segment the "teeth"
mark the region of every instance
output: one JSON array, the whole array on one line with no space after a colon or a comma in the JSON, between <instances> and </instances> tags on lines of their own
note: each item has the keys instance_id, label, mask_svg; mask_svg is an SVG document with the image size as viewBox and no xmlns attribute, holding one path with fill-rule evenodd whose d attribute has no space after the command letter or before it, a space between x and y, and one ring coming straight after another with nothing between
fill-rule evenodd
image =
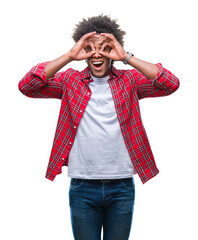
<instances>
[{"instance_id":1,"label":"teeth","mask_svg":"<svg viewBox=\"0 0 198 240\"><path fill-rule=\"evenodd\" d=\"M104 62L98 62L100 61L96 62L93 62L93 64L97 65L98 64L102 64Z\"/></svg>"}]
</instances>

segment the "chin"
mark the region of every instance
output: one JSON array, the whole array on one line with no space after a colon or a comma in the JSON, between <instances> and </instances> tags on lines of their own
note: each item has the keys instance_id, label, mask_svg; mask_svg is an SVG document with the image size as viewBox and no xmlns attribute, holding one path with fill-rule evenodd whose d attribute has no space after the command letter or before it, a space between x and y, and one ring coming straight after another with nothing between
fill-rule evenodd
<instances>
[{"instance_id":1,"label":"chin","mask_svg":"<svg viewBox=\"0 0 198 240\"><path fill-rule=\"evenodd\" d=\"M96 77L100 78L101 76L101 78L109 75L109 71L105 72L106 71L100 72L91 71L91 74Z\"/></svg>"},{"instance_id":2,"label":"chin","mask_svg":"<svg viewBox=\"0 0 198 240\"><path fill-rule=\"evenodd\" d=\"M107 75L104 74L102 73L92 73L92 75L96 77L101 78Z\"/></svg>"}]
</instances>

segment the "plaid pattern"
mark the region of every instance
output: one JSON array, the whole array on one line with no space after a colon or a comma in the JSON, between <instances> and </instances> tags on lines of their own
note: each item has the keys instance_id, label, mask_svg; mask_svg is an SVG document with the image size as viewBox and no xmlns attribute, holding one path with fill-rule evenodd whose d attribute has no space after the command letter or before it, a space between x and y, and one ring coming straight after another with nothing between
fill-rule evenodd
<instances>
[{"instance_id":1,"label":"plaid pattern","mask_svg":"<svg viewBox=\"0 0 198 240\"><path fill-rule=\"evenodd\" d=\"M164 68L158 63L159 70L155 79L148 79L142 74L135 69L129 70L118 70L113 66L111 70L110 77L108 81L111 89L117 115L126 146L128 150L131 160L142 182L144 183L159 173L159 171L156 165L143 124L142 124L139 106L139 99L150 97L166 96L176 91L179 86L179 80L171 72ZM53 77L48 80L46 79L45 68L46 62L35 66L23 77L19 83L19 90L28 97L37 98L55 98L62 99L60 111L56 130L46 175L46 178L53 181L57 174L61 174L63 165L68 166L68 159L69 153L72 147L79 124L91 95L88 83L92 81L88 67L84 70L80 72L71 68L63 72L56 73Z\"/></svg>"}]
</instances>

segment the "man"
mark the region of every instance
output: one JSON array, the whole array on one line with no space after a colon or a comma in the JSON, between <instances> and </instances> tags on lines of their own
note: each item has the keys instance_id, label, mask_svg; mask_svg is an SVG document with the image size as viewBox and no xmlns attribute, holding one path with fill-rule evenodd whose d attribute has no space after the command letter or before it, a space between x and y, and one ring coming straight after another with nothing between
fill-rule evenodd
<instances>
[{"instance_id":1,"label":"man","mask_svg":"<svg viewBox=\"0 0 198 240\"><path fill-rule=\"evenodd\" d=\"M101 229L103 225L104 240L125 240L129 238L132 220L135 192L133 176L136 172L144 183L159 173L141 120L138 100L143 98L150 97L166 96L176 91L179 86L179 80L169 71L160 64L154 64L138 59L131 53L127 53L123 47L123 37L125 32L120 29L118 24L107 16L100 16L84 19L78 24L74 32L73 37L76 43L72 49L60 57L52 61L39 64L31 69L19 83L19 90L28 97L39 98L57 98L62 100L58 122L46 176L49 179L53 181L56 175L61 173L62 165L68 166L68 176L71 177L69 196L73 234L76 240L99 240L101 233ZM86 60L88 67L80 72L71 68L62 72L58 72L62 67L75 60ZM117 70L113 65L113 61L121 61L134 68L130 70Z\"/></svg>"}]
</instances>

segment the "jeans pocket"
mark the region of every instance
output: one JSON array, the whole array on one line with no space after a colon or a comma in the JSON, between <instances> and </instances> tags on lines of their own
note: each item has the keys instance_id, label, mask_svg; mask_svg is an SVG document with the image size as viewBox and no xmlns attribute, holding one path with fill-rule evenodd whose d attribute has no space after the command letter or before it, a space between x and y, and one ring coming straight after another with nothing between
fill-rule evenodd
<instances>
[{"instance_id":1,"label":"jeans pocket","mask_svg":"<svg viewBox=\"0 0 198 240\"><path fill-rule=\"evenodd\" d=\"M71 178L70 184L70 188L72 189L76 189L80 187L82 185L83 181L82 179Z\"/></svg>"},{"instance_id":2,"label":"jeans pocket","mask_svg":"<svg viewBox=\"0 0 198 240\"><path fill-rule=\"evenodd\" d=\"M131 178L129 178L122 181L122 186L123 184L124 188L131 190L135 188L134 181L133 177Z\"/></svg>"}]
</instances>

